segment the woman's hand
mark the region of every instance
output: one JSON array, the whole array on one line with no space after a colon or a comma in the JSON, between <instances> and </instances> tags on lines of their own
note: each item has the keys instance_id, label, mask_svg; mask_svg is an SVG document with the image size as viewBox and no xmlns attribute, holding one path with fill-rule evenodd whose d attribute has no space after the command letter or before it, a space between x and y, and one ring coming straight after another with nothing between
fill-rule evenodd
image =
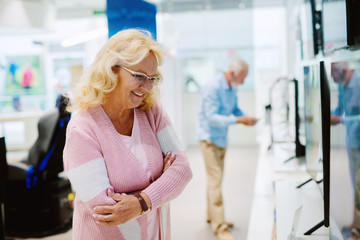
<instances>
[{"instance_id":1,"label":"woman's hand","mask_svg":"<svg viewBox=\"0 0 360 240\"><path fill-rule=\"evenodd\" d=\"M109 226L122 224L141 214L142 209L138 199L132 195L124 195L113 193L108 190L108 196L112 197L117 203L113 205L98 206L94 208L95 212L93 216L97 221L100 225Z\"/></svg>"},{"instance_id":2,"label":"woman's hand","mask_svg":"<svg viewBox=\"0 0 360 240\"><path fill-rule=\"evenodd\" d=\"M97 221L100 225L109 226L123 224L131 219L140 215L142 211L142 209L138 199L132 195L122 195L117 193L113 193L109 191L107 195L114 199L117 203L113 205L96 206L94 209L95 213L93 216ZM176 155L169 152L167 154L163 154L163 174L167 170L174 161L176 159ZM151 207L151 203L147 196L143 196L147 204L147 205Z\"/></svg>"},{"instance_id":3,"label":"woman's hand","mask_svg":"<svg viewBox=\"0 0 360 240\"><path fill-rule=\"evenodd\" d=\"M176 159L176 155L171 153L172 152L168 152L165 156L165 154L163 154L163 173L167 170L174 161Z\"/></svg>"}]
</instances>

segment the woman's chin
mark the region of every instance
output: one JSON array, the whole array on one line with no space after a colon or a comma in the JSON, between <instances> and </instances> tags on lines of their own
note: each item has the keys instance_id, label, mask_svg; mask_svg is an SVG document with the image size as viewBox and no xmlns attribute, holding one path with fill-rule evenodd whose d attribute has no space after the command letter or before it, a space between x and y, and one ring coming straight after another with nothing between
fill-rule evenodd
<instances>
[{"instance_id":1,"label":"woman's chin","mask_svg":"<svg viewBox=\"0 0 360 240\"><path fill-rule=\"evenodd\" d=\"M137 108L141 105L141 101L139 102L137 102L132 104L132 108Z\"/></svg>"}]
</instances>

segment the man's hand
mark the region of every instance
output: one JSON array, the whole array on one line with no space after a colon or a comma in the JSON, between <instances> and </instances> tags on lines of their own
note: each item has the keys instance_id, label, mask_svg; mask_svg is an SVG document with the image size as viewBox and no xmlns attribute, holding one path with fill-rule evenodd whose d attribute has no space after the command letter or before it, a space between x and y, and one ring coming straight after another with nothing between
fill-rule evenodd
<instances>
[{"instance_id":1,"label":"man's hand","mask_svg":"<svg viewBox=\"0 0 360 240\"><path fill-rule=\"evenodd\" d=\"M312 114L308 114L306 115L305 116L305 120L310 123L313 122L313 115Z\"/></svg>"},{"instance_id":2,"label":"man's hand","mask_svg":"<svg viewBox=\"0 0 360 240\"><path fill-rule=\"evenodd\" d=\"M336 125L342 122L342 117L335 115L331 115L331 125Z\"/></svg>"},{"instance_id":3,"label":"man's hand","mask_svg":"<svg viewBox=\"0 0 360 240\"><path fill-rule=\"evenodd\" d=\"M239 123L243 124L247 126L251 126L255 125L258 121L258 119L254 117L242 116L241 117L237 117L237 123Z\"/></svg>"}]
</instances>

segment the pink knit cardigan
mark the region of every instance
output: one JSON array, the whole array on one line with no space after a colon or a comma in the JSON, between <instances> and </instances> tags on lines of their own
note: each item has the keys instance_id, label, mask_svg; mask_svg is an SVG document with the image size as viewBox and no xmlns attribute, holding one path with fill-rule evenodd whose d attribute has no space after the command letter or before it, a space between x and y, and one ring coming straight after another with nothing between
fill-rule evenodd
<instances>
[{"instance_id":1,"label":"pink knit cardigan","mask_svg":"<svg viewBox=\"0 0 360 240\"><path fill-rule=\"evenodd\" d=\"M64 150L64 159L65 171L76 193L73 220L73 240L110 240L114 239L127 240L154 240L150 238L154 230L160 232L160 239L171 239L169 202L180 194L192 177L192 173L185 153L176 135L168 117L161 106L158 105L147 113L135 108L135 112L139 123L142 141L147 160L151 179L150 183L147 173L142 164L130 150L125 146L113 125L101 106L96 107L83 112L76 113L72 118L67 129L66 144ZM151 215L145 214L117 226L104 226L97 224L92 216L94 207L98 205L111 205L116 202L105 193L107 189L119 193L128 193L141 190L148 195L152 203L152 210L158 214L152 214L159 221L160 229L148 229L147 218ZM172 152L176 154L176 159L166 172L162 174L163 164L163 158L162 153Z\"/></svg>"}]
</instances>

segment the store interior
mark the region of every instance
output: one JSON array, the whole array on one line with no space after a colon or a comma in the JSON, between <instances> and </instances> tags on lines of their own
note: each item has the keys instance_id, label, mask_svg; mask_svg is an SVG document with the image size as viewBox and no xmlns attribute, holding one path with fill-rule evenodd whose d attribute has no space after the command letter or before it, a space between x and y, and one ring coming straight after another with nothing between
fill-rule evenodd
<instances>
[{"instance_id":1,"label":"store interior","mask_svg":"<svg viewBox=\"0 0 360 240\"><path fill-rule=\"evenodd\" d=\"M229 133L229 141L224 182L224 195L227 217L236 224L232 231L235 238L252 240L267 239L350 239L357 228L358 210L357 166L360 155L360 99L355 94L346 98L346 86L335 78L336 63L341 63L351 70L352 81L351 90L360 85L360 78L356 79L360 66L360 32L357 28L360 20L356 10L360 11L360 4L355 1L335 0L150 0L123 1L109 0L0 0L0 137L5 137L6 147L0 153L11 163L19 162L26 157L39 136L38 125L40 118L55 109L59 95L65 94L70 96L82 73L92 62L113 29L110 16L124 4L127 10L123 21L132 22L132 16L142 15L137 4L149 4L156 9L154 20L156 39L167 53L160 70L164 79L160 86L160 100L167 112L181 141L187 150L194 177L185 192L172 203L172 239L216 239L206 221L205 210L205 194L206 180L203 160L195 132L201 89L211 77L226 70L232 59L241 58L249 64L249 73L244 84L238 88L238 104L246 114L257 117L259 121L255 127L231 126ZM71 239L71 228L65 231L40 237L44 239L62 240ZM2 221L2 233L6 236L5 217ZM334 124L333 115L341 117L338 124ZM3 239L23 239L24 237L9 237ZM31 240L40 236L27 236ZM108 7L118 4L118 9Z\"/></svg>"}]
</instances>

